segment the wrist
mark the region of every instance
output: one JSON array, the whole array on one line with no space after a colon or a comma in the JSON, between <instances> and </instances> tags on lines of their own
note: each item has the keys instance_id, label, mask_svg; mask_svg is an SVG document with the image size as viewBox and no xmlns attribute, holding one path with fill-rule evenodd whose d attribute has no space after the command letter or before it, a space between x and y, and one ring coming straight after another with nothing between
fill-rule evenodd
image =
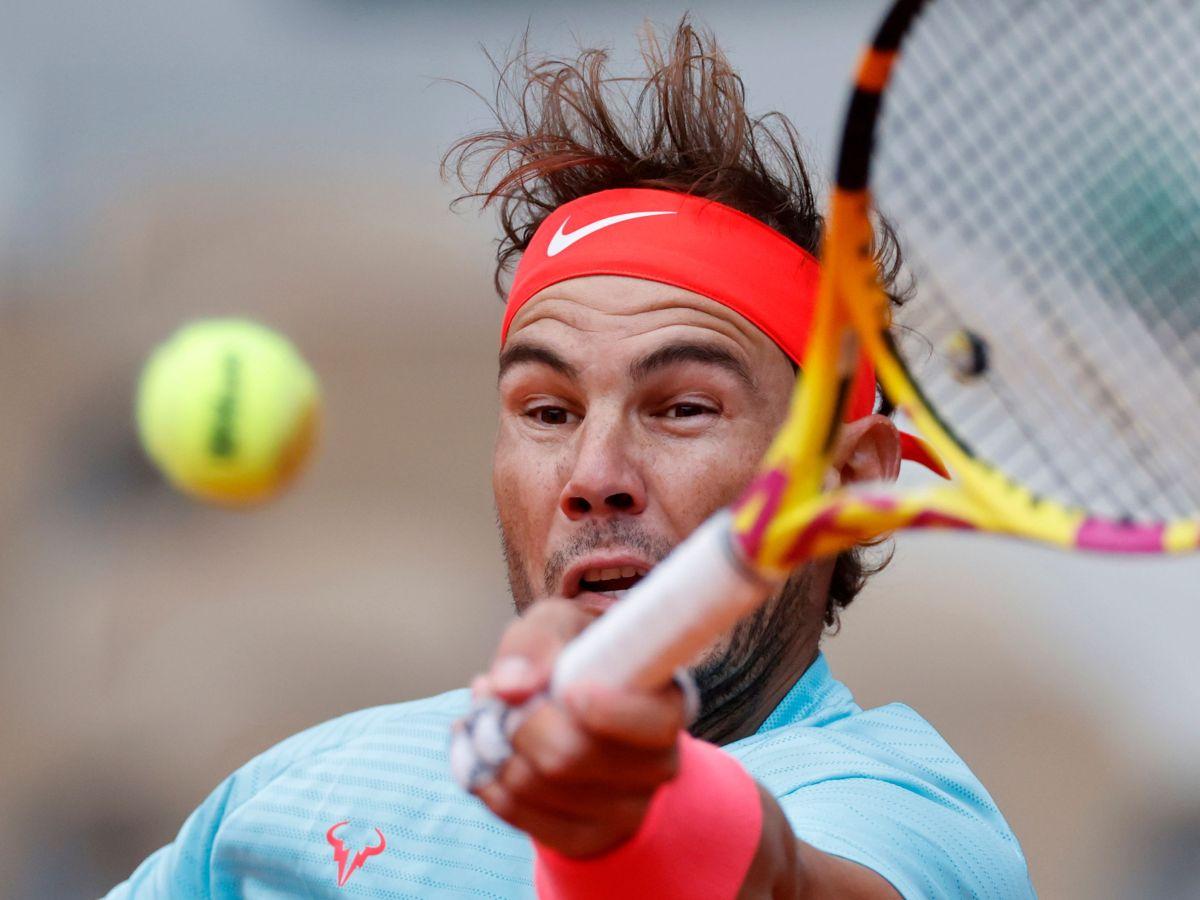
<instances>
[{"instance_id":1,"label":"wrist","mask_svg":"<svg viewBox=\"0 0 1200 900\"><path fill-rule=\"evenodd\" d=\"M740 890L758 850L764 815L757 785L736 760L713 745L680 734L680 768L677 776L658 790L637 833L625 843L597 857L576 860L536 843L535 878L539 896L545 900L592 900L622 896L651 896L665 900L732 900Z\"/></svg>"}]
</instances>

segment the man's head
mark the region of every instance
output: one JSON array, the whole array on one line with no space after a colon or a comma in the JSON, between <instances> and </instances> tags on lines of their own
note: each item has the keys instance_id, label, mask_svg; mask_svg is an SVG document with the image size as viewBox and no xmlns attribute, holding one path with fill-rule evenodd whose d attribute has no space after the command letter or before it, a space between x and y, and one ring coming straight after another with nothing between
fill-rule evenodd
<instances>
[{"instance_id":1,"label":"man's head","mask_svg":"<svg viewBox=\"0 0 1200 900\"><path fill-rule=\"evenodd\" d=\"M513 595L519 611L543 596L569 596L599 612L711 514L742 491L787 411L796 369L784 350L744 314L704 293L646 278L604 273L556 281L511 308L499 364L500 421L494 460L494 489ZM743 108L741 83L711 41L683 22L666 49L650 38L644 51L648 72L632 96L629 81L609 78L603 53L588 51L576 63L520 61L504 70L497 102L498 130L468 138L457 147L459 172L479 153L485 162L478 192L499 206L504 231L497 276L529 247L544 219L566 203L613 188L663 188L715 200L770 226L808 254L816 251L821 222L793 130L781 116L750 119ZM761 691L782 663L814 650L821 629L859 590L867 572L856 553L802 569L778 598L698 662L712 737L727 714ZM845 428L837 454L837 475L845 480L894 476L899 458L895 429L884 416L867 416Z\"/></svg>"},{"instance_id":2,"label":"man's head","mask_svg":"<svg viewBox=\"0 0 1200 900\"><path fill-rule=\"evenodd\" d=\"M773 342L737 313L710 299L670 285L631 277L591 276L561 282L536 294L516 315L501 354L500 419L493 468L494 487L518 609L540 596L586 596L583 602L599 611L610 601L601 595L623 585L622 579L585 577L606 570L635 568L640 576L716 509L731 502L746 484L785 413L794 378L790 362Z\"/></svg>"}]
</instances>

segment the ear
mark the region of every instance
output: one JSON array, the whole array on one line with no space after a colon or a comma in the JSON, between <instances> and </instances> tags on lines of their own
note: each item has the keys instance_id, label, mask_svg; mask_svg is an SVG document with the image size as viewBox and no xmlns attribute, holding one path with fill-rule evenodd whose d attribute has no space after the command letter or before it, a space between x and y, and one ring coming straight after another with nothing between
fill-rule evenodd
<instances>
[{"instance_id":1,"label":"ear","mask_svg":"<svg viewBox=\"0 0 1200 900\"><path fill-rule=\"evenodd\" d=\"M899 432L892 420L885 416L874 414L843 425L833 450L832 467L842 485L854 482L877 481L895 481L898 476L901 462Z\"/></svg>"}]
</instances>

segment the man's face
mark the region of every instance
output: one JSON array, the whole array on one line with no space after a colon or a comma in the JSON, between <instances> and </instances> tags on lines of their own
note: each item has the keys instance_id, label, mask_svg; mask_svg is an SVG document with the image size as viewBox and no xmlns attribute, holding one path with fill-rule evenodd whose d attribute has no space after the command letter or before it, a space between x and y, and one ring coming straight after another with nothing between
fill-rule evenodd
<instances>
[{"instance_id":1,"label":"man's face","mask_svg":"<svg viewBox=\"0 0 1200 900\"><path fill-rule=\"evenodd\" d=\"M717 508L730 503L747 483L785 414L795 377L789 360L765 335L738 314L709 299L675 287L628 277L590 276L553 285L526 302L513 321L500 359L500 411L493 470L493 484L513 597L519 612L541 597L564 596L599 614Z\"/></svg>"}]
</instances>

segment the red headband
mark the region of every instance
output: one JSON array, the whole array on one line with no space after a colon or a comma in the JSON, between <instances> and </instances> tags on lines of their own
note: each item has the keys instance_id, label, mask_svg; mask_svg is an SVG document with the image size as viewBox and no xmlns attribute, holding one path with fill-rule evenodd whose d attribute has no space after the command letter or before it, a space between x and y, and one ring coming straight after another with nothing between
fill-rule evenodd
<instances>
[{"instance_id":1,"label":"red headband","mask_svg":"<svg viewBox=\"0 0 1200 900\"><path fill-rule=\"evenodd\" d=\"M775 342L797 365L801 364L816 298L819 270L817 259L777 231L746 214L715 201L679 192L653 189L615 189L589 194L558 207L541 223L522 256L510 290L501 335L502 345L515 314L530 298L551 285L573 278L592 275L621 275L665 283L705 296L741 314ZM871 414L875 404L874 369L864 355L846 408L847 422ZM902 437L905 458L916 459L940 472L908 435Z\"/></svg>"}]
</instances>

